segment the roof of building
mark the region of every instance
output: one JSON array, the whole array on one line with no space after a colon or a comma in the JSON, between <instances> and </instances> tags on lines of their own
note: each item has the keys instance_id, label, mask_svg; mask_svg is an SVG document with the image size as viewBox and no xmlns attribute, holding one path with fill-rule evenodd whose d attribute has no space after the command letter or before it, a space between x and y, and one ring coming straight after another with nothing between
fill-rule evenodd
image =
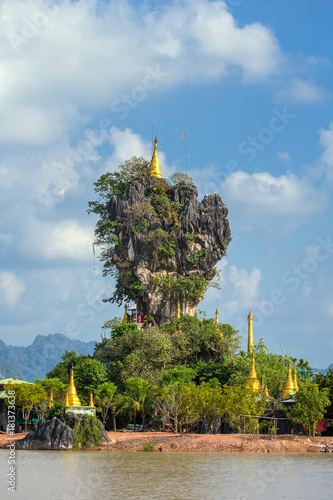
<instances>
[{"instance_id":1,"label":"roof of building","mask_svg":"<svg viewBox=\"0 0 333 500\"><path fill-rule=\"evenodd\" d=\"M18 384L26 383L34 385L30 382L18 379L14 377L11 378L3 379L0 380L0 385L5 385L9 383Z\"/></svg>"}]
</instances>

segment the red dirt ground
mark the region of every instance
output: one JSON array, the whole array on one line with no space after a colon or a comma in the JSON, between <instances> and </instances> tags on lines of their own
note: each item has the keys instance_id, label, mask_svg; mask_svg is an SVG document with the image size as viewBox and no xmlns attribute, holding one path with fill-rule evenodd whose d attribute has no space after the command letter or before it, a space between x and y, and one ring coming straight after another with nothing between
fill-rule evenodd
<instances>
[{"instance_id":1,"label":"red dirt ground","mask_svg":"<svg viewBox=\"0 0 333 500\"><path fill-rule=\"evenodd\" d=\"M280 435L274 438L264 435L257 436L236 434L218 434L214 435L192 434L174 434L163 432L108 432L111 442L94 449L105 451L143 451L144 443L151 443L154 447L156 451L171 452L249 452L253 453L282 452L304 453L305 452L319 452L323 450L326 443L330 444L330 450L333 451L333 437L315 437L313 440L305 436L293 435ZM9 443L13 440L13 437L7 434L0 434L0 448L6 448ZM15 440L21 439L25 437L24 433L14 435Z\"/></svg>"}]
</instances>

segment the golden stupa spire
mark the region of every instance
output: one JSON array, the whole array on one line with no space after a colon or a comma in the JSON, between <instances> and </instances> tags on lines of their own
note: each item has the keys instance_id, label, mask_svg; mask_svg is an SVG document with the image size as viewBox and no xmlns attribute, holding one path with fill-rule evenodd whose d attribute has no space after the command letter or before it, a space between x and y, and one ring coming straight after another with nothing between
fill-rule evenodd
<instances>
[{"instance_id":1,"label":"golden stupa spire","mask_svg":"<svg viewBox=\"0 0 333 500\"><path fill-rule=\"evenodd\" d=\"M89 407L94 408L94 405L92 391L90 394L90 400Z\"/></svg>"},{"instance_id":2,"label":"golden stupa spire","mask_svg":"<svg viewBox=\"0 0 333 500\"><path fill-rule=\"evenodd\" d=\"M50 395L50 399L48 407L50 408L53 407L53 394L51 390Z\"/></svg>"},{"instance_id":3,"label":"golden stupa spire","mask_svg":"<svg viewBox=\"0 0 333 500\"><path fill-rule=\"evenodd\" d=\"M178 299L177 306L177 313L176 318L179 319L180 319L181 315L180 314L180 303Z\"/></svg>"},{"instance_id":4,"label":"golden stupa spire","mask_svg":"<svg viewBox=\"0 0 333 500\"><path fill-rule=\"evenodd\" d=\"M294 381L293 383L291 364L290 360L289 359L288 373L286 381L285 386L280 396L280 399L284 400L289 399L291 398L295 391L294 390Z\"/></svg>"},{"instance_id":5,"label":"golden stupa spire","mask_svg":"<svg viewBox=\"0 0 333 500\"><path fill-rule=\"evenodd\" d=\"M72 367L70 377L70 381L67 393L68 399L68 406L81 406L81 403L79 398L78 398L74 382L74 374L73 369ZM67 396L66 398L66 402L67 402ZM64 405L67 406L66 404Z\"/></svg>"},{"instance_id":6,"label":"golden stupa spire","mask_svg":"<svg viewBox=\"0 0 333 500\"><path fill-rule=\"evenodd\" d=\"M125 307L124 316L122 322L122 324L127 324L128 322L128 315L127 310L127 306L125 303Z\"/></svg>"},{"instance_id":7,"label":"golden stupa spire","mask_svg":"<svg viewBox=\"0 0 333 500\"><path fill-rule=\"evenodd\" d=\"M215 326L218 327L219 325L219 313L218 306L217 306L215 314Z\"/></svg>"},{"instance_id":8,"label":"golden stupa spire","mask_svg":"<svg viewBox=\"0 0 333 500\"><path fill-rule=\"evenodd\" d=\"M293 382L294 386L294 395L299 389L299 388L297 380L297 370L295 365L294 370Z\"/></svg>"},{"instance_id":9,"label":"golden stupa spire","mask_svg":"<svg viewBox=\"0 0 333 500\"><path fill-rule=\"evenodd\" d=\"M152 159L150 164L151 170L150 174L152 178L153 177L161 178L162 177L161 172L161 170L158 158L157 151L157 145L158 141L156 136L155 140L154 149Z\"/></svg>"},{"instance_id":10,"label":"golden stupa spire","mask_svg":"<svg viewBox=\"0 0 333 500\"><path fill-rule=\"evenodd\" d=\"M255 359L253 349L252 352L252 356L251 369L246 383L246 387L251 389L254 392L258 392L262 390L256 371L255 366Z\"/></svg>"},{"instance_id":11,"label":"golden stupa spire","mask_svg":"<svg viewBox=\"0 0 333 500\"><path fill-rule=\"evenodd\" d=\"M266 380L265 385L263 392L263 396L267 398L271 397L270 396L268 389L267 382Z\"/></svg>"},{"instance_id":12,"label":"golden stupa spire","mask_svg":"<svg viewBox=\"0 0 333 500\"><path fill-rule=\"evenodd\" d=\"M248 347L247 352L249 356L253 351L253 318L251 310L250 311L248 317Z\"/></svg>"}]
</instances>

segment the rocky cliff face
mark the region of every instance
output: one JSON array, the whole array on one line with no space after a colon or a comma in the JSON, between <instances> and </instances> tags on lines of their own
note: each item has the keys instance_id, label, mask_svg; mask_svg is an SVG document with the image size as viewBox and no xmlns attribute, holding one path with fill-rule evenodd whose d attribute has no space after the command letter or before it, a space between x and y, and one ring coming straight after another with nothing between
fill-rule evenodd
<instances>
[{"instance_id":1,"label":"rocky cliff face","mask_svg":"<svg viewBox=\"0 0 333 500\"><path fill-rule=\"evenodd\" d=\"M119 222L115 230L119 242L112 251L112 262L117 267L119 274L119 282L126 287L134 283L142 289L134 299L141 313L153 316L157 323L167 321L176 316L177 303L179 298L183 313L195 314L196 305L203 297L194 298L185 291L182 296L176 291L162 292L168 277L174 280L195 277L204 278L207 283L213 279L217 262L223 257L230 239L230 229L228 219L228 209L218 194L206 195L200 203L197 199L198 193L194 184L182 183L171 186L162 179L143 178L129 186L124 200L114 195L110 200L108 207L110 220Z\"/></svg>"}]
</instances>

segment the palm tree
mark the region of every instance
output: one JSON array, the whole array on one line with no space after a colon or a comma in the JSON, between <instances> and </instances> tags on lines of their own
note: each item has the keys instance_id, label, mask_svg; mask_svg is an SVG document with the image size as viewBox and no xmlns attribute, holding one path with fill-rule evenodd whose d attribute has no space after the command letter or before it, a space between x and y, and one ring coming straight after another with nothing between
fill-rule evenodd
<instances>
[{"instance_id":1,"label":"palm tree","mask_svg":"<svg viewBox=\"0 0 333 500\"><path fill-rule=\"evenodd\" d=\"M153 408L154 403L158 388L155 386L150 384L143 379L132 377L125 382L126 394L120 399L120 404L122 411L126 412L132 416L134 421L134 432L135 430L137 412L142 416L142 432L144 429L145 417Z\"/></svg>"}]
</instances>

